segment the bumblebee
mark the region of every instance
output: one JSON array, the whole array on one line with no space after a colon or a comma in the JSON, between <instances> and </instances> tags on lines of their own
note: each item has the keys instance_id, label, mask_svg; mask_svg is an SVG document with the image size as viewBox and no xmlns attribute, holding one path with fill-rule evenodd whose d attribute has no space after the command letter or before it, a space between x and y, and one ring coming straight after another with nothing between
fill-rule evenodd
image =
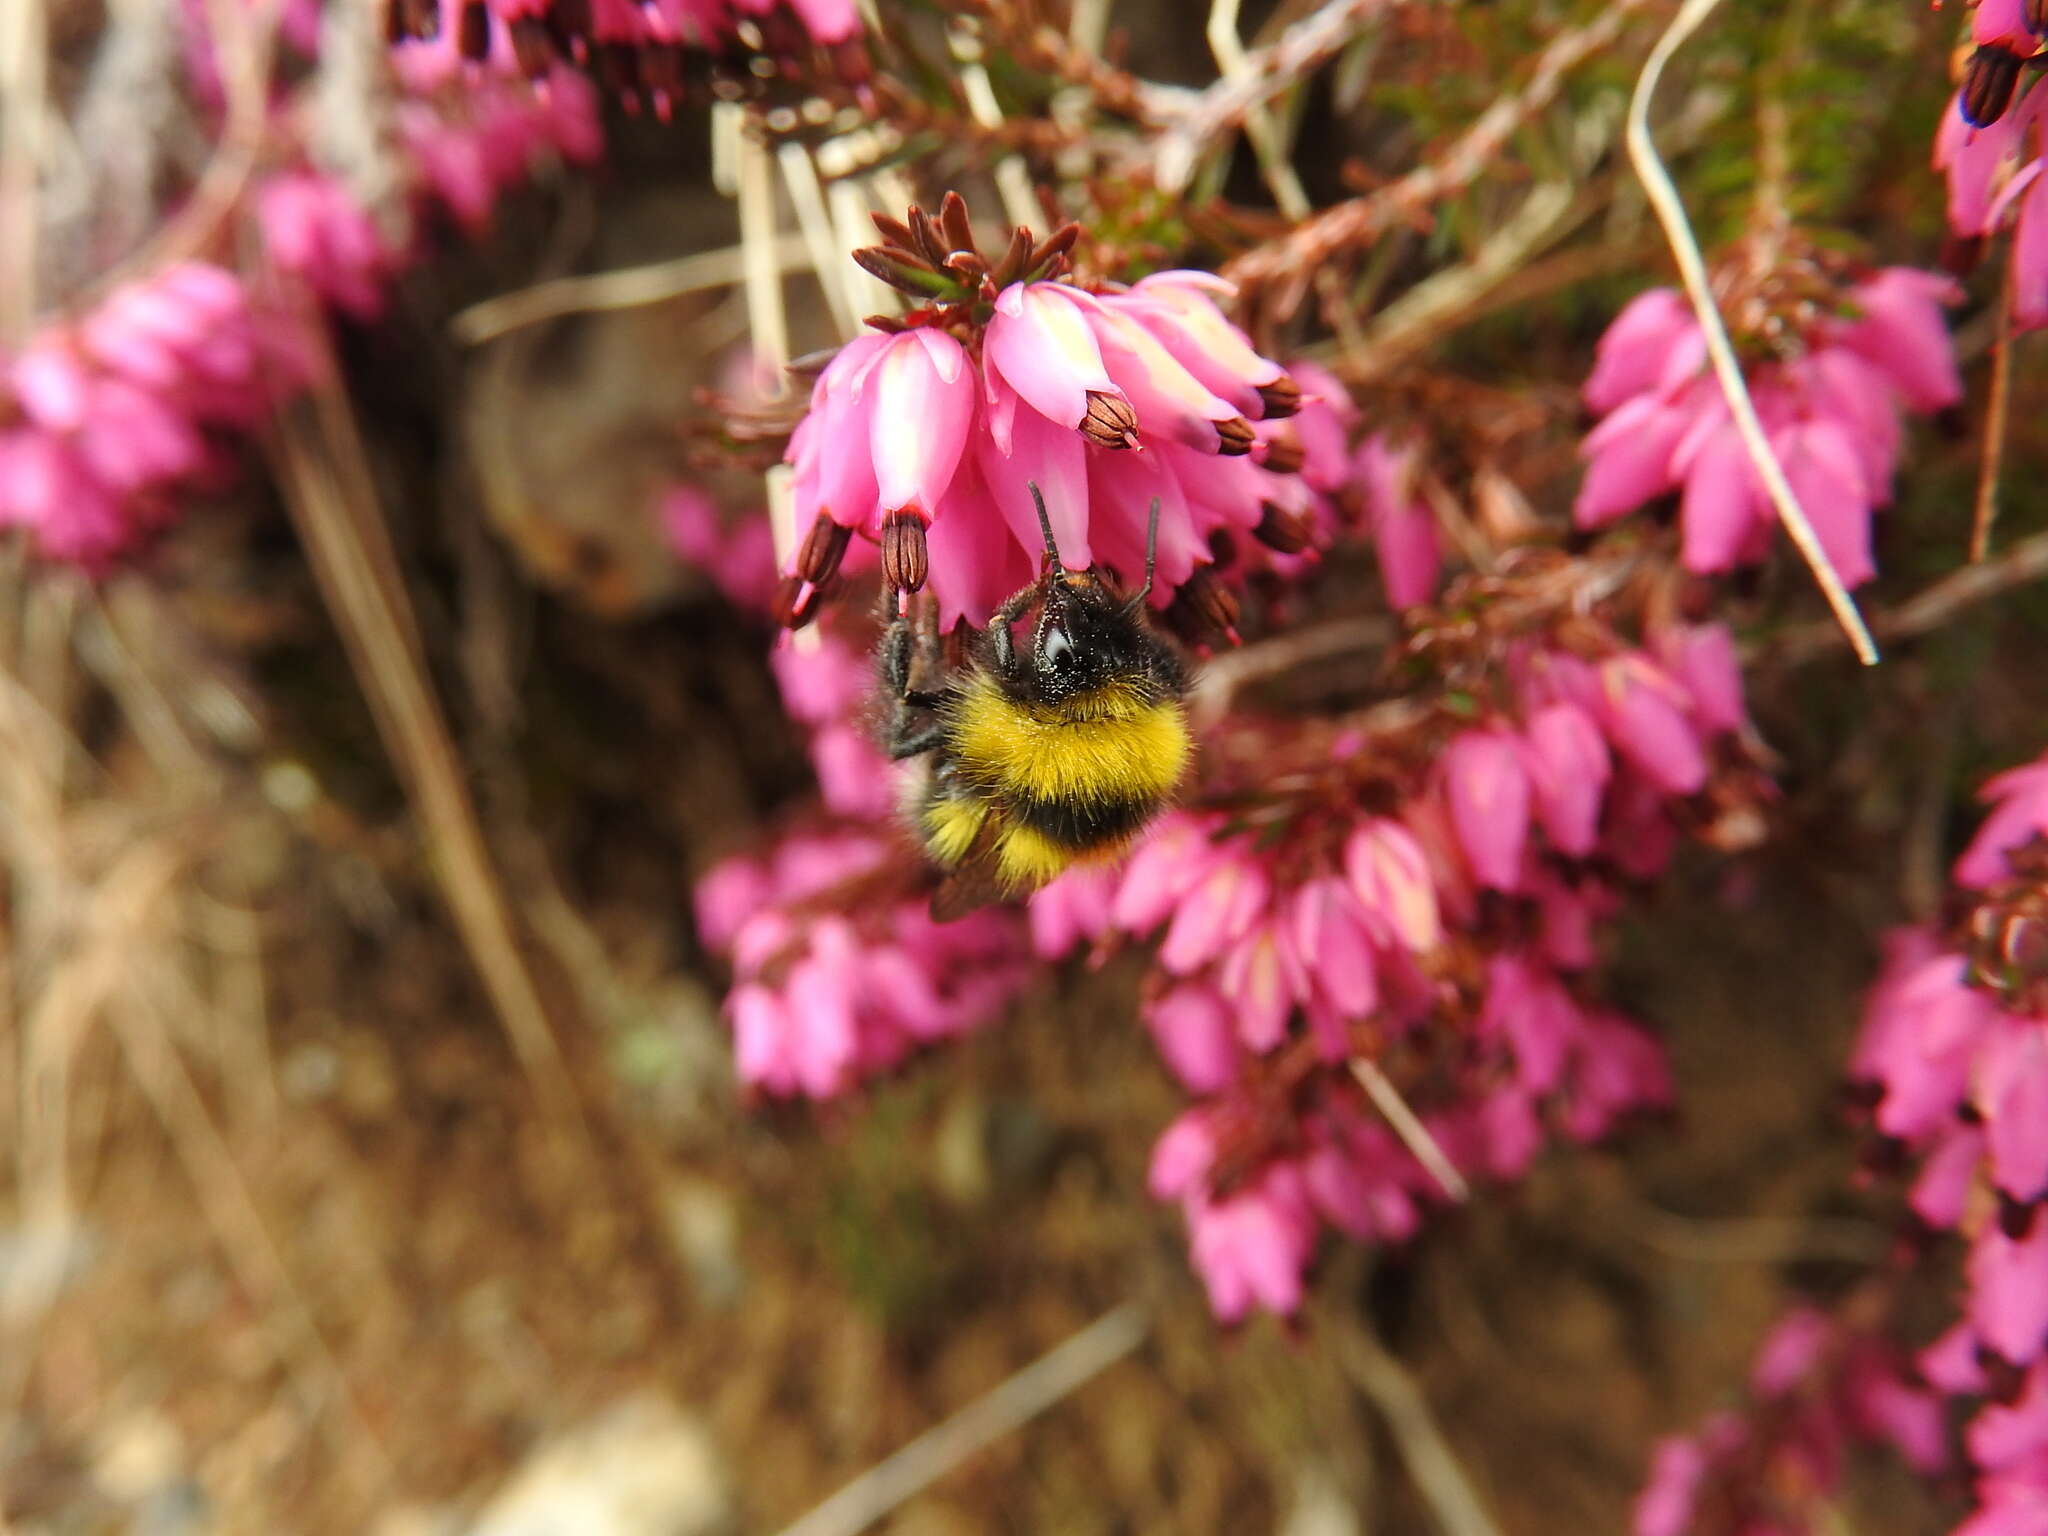
<instances>
[{"instance_id":1,"label":"bumblebee","mask_svg":"<svg viewBox=\"0 0 2048 1536\"><path fill-rule=\"evenodd\" d=\"M1046 547L1041 577L1000 605L960 666L946 673L934 631L922 637L901 604L879 647L881 681L893 710L885 735L892 758L923 760L906 780L905 813L942 878L932 909L941 920L1034 889L1073 864L1113 858L1165 804L1185 770L1192 747L1182 702L1187 674L1177 653L1147 622L1160 508L1155 498L1149 513L1144 582L1128 598L1115 592L1096 571L1068 572L1060 560L1043 497L1030 485ZM1011 628L1036 608L1028 646L1020 647ZM936 686L918 686L937 672Z\"/></svg>"}]
</instances>

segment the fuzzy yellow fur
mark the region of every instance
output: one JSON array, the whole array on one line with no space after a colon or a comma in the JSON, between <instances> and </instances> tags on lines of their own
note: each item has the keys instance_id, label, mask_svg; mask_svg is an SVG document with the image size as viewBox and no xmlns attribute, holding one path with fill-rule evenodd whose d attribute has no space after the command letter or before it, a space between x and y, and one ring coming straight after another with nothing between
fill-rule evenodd
<instances>
[{"instance_id":1,"label":"fuzzy yellow fur","mask_svg":"<svg viewBox=\"0 0 2048 1536\"><path fill-rule=\"evenodd\" d=\"M1184 715L1178 700L1149 698L1139 690L1115 684L1055 705L1024 705L1008 698L991 678L981 676L971 681L959 702L952 742L955 757L970 778L996 792L1043 801L1102 802L1164 799L1181 777L1191 748ZM1018 859L1036 864L1036 856L1019 852Z\"/></svg>"},{"instance_id":2,"label":"fuzzy yellow fur","mask_svg":"<svg viewBox=\"0 0 2048 1536\"><path fill-rule=\"evenodd\" d=\"M927 800L922 809L926 846L934 861L945 866L956 865L965 859L987 815L987 805L973 800L935 797Z\"/></svg>"}]
</instances>

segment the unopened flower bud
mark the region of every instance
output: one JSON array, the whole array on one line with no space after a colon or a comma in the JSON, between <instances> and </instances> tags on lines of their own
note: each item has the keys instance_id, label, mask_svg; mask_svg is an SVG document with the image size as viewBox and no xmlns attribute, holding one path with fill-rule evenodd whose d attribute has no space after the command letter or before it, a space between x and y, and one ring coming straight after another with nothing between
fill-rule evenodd
<instances>
[{"instance_id":1,"label":"unopened flower bud","mask_svg":"<svg viewBox=\"0 0 2048 1536\"><path fill-rule=\"evenodd\" d=\"M1291 377L1283 373L1271 382L1258 386L1258 393L1263 403L1265 419L1279 419L1295 415L1302 403L1302 391Z\"/></svg>"},{"instance_id":2,"label":"unopened flower bud","mask_svg":"<svg viewBox=\"0 0 2048 1536\"><path fill-rule=\"evenodd\" d=\"M922 589L929 575L929 558L924 519L913 510L901 509L889 514L884 521L880 541L881 566L885 582L892 591L911 594Z\"/></svg>"},{"instance_id":3,"label":"unopened flower bud","mask_svg":"<svg viewBox=\"0 0 2048 1536\"><path fill-rule=\"evenodd\" d=\"M1249 422L1242 417L1231 417L1214 424L1218 440L1218 453L1227 456L1243 456L1250 452L1256 441L1254 432Z\"/></svg>"},{"instance_id":4,"label":"unopened flower bud","mask_svg":"<svg viewBox=\"0 0 2048 1536\"><path fill-rule=\"evenodd\" d=\"M1262 467L1275 473L1291 474L1300 472L1305 462L1305 451L1299 441L1292 437L1273 437L1265 442L1260 460Z\"/></svg>"},{"instance_id":5,"label":"unopened flower bud","mask_svg":"<svg viewBox=\"0 0 2048 1536\"><path fill-rule=\"evenodd\" d=\"M1262 503L1262 519L1254 530L1255 537L1268 547L1282 554L1295 555L1308 548L1313 541L1313 529L1305 518L1273 503Z\"/></svg>"},{"instance_id":6,"label":"unopened flower bud","mask_svg":"<svg viewBox=\"0 0 2048 1536\"><path fill-rule=\"evenodd\" d=\"M837 571L849 545L851 529L834 521L828 515L820 514L815 520L798 551L794 565L795 573L802 579L818 586L825 584Z\"/></svg>"},{"instance_id":7,"label":"unopened flower bud","mask_svg":"<svg viewBox=\"0 0 2048 1536\"><path fill-rule=\"evenodd\" d=\"M1138 417L1126 399L1097 391L1088 391L1087 396L1087 409L1078 429L1091 441L1102 447L1122 450L1137 443Z\"/></svg>"},{"instance_id":8,"label":"unopened flower bud","mask_svg":"<svg viewBox=\"0 0 2048 1536\"><path fill-rule=\"evenodd\" d=\"M2017 84L2022 62L2017 56L1998 46L1981 46L1975 50L1965 67L1960 98L1963 118L1973 127L1984 128L1997 121L2008 108Z\"/></svg>"}]
</instances>

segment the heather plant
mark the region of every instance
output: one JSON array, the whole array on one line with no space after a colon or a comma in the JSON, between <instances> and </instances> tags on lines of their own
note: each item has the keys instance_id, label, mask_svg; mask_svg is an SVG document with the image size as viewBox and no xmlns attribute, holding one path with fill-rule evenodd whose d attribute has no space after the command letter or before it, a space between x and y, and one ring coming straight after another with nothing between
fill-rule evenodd
<instances>
[{"instance_id":1,"label":"heather plant","mask_svg":"<svg viewBox=\"0 0 2048 1536\"><path fill-rule=\"evenodd\" d=\"M616 623L621 565L693 587L758 685L733 734L788 734L790 791L750 784L752 815L702 814L659 893L624 896L707 981L742 1138L846 1128L900 1084L941 1082L994 1033L1057 1029L1084 996L1151 1048L1166 1110L1115 1130L1150 1150L1123 1171L1180 1234L1211 1350L1277 1327L1304 1353L1375 1299L1332 1278L1461 1236L1463 1219L1577 1159L1628 1170L1648 1147L1743 1134L1689 1114L1683 1042L1632 982L1631 960L1690 895L1731 929L1853 826L1861 913L1885 933L1853 1043L1788 1017L1838 1091L1815 1095L1816 1138L1862 1155L1829 1193L1886 1236L1849 1274L1784 1277L1782 1316L1702 1421L1635 1424L1637 1536L1940 1529L1966 1536L2048 1536L2048 785L2033 586L2047 569L2024 334L2048 322L2041 3L1499 6L1335 0L1206 9L1195 85L1180 10L1102 0L447 0L110 7L96 26L28 0L0 73L0 509L22 594L205 593L194 567L271 536L212 516L229 500L288 508L292 600L325 602L416 820L419 851L544 1120L583 1170L611 1168L577 1034L617 1001L542 840L506 828L577 775L510 769L517 625L447 647L444 611L475 603L497 542ZM1166 809L1029 893L948 910L883 721L1000 661L1050 583L1091 572L1184 655L1193 756ZM439 474L493 508L495 540L384 504L394 473L375 440L408 385L377 350L433 312L441 272L506 256L529 283L464 306L431 347L483 349ZM576 408L659 443L660 473L591 531L516 489L508 391L579 367ZM704 202L739 238L651 265L568 273L576 231L626 229L624 188L676 176L681 141L708 164ZM76 929L64 841L22 830L74 772L45 744L50 782L11 788L25 1004ZM1446 1531L1500 1529L1445 1452L1416 1450L1409 1383L1380 1399L1421 1499ZM678 343L654 326L593 363L541 327L713 295ZM243 734L208 781L300 815L312 791ZM180 699L108 663L145 755L178 757ZM162 132L140 166L105 133L137 69ZM655 808L615 789L642 723L612 720L582 765L651 826ZM45 662L0 721L43 740L67 702ZM888 1511L861 1482L791 1529L851 1532ZM1123 1309L1084 1335L1110 1364L1149 1327ZM913 633L943 678L900 678L876 656ZM1867 1516L1869 1482L1911 1489L1905 1525ZM1018 719L1055 736L1076 721L1021 692ZM650 723L695 683L664 674L645 687ZM927 1482L969 1450L965 1429L920 1463ZM505 236L541 206L561 240ZM650 372L687 381L641 418ZM7 627L10 669L36 650L28 623ZM452 676L478 721L450 724ZM302 835L334 847L340 811Z\"/></svg>"}]
</instances>

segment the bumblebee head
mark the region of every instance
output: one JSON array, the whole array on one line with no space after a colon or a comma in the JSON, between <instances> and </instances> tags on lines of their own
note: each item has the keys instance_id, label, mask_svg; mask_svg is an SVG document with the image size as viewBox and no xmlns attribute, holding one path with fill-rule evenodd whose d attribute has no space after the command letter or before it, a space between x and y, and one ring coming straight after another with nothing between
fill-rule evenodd
<instances>
[{"instance_id":1,"label":"bumblebee head","mask_svg":"<svg viewBox=\"0 0 2048 1536\"><path fill-rule=\"evenodd\" d=\"M1119 598L1092 572L1068 572L1060 559L1043 498L1035 482L1029 485L1044 536L1047 567L1043 577L1044 595L1033 631L1030 660L1035 690L1053 702L1098 690L1137 667L1148 650L1143 615L1152 582L1160 504L1156 497L1150 506L1144 583L1128 598Z\"/></svg>"}]
</instances>

